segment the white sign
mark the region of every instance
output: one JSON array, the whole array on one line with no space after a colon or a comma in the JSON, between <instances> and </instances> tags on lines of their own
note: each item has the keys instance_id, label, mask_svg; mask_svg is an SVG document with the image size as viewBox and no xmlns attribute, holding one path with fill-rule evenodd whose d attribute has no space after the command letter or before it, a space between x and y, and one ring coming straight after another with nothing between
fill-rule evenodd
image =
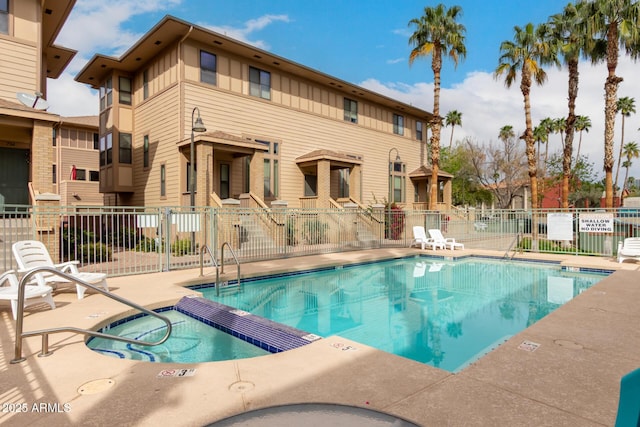
<instances>
[{"instance_id":1,"label":"white sign","mask_svg":"<svg viewBox=\"0 0 640 427\"><path fill-rule=\"evenodd\" d=\"M559 240L568 241L573 240L573 215L569 213L549 213L547 216L547 234L549 240Z\"/></svg>"},{"instance_id":2,"label":"white sign","mask_svg":"<svg viewBox=\"0 0 640 427\"><path fill-rule=\"evenodd\" d=\"M613 233L614 229L613 225L614 223L613 213L591 213L587 214L580 214L579 219L579 232L596 233Z\"/></svg>"}]
</instances>

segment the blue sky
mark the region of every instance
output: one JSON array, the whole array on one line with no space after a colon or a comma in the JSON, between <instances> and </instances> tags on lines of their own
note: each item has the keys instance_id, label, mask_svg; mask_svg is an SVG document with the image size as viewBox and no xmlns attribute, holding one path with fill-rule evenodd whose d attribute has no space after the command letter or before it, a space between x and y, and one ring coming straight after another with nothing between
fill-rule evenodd
<instances>
[{"instance_id":1,"label":"blue sky","mask_svg":"<svg viewBox=\"0 0 640 427\"><path fill-rule=\"evenodd\" d=\"M433 110L433 78L429 58L417 60L410 68L408 63L410 27L407 22L422 15L425 6L438 4L421 0L369 0L364 2L341 0L232 0L111 0L79 0L56 42L79 52L62 77L49 83L48 100L51 106L50 111L67 116L97 114L98 103L95 92L72 79L95 53L119 56L164 16L169 14L240 40L317 70L429 111ZM455 140L467 137L486 144L496 142L499 128L511 124L518 133L524 129L522 98L517 85L507 90L502 81L496 81L492 74L497 64L500 42L513 38L513 26L545 22L551 14L560 12L565 2L554 0L520 1L460 0L444 4L462 6L463 12L460 22L466 27L467 58L455 69L450 61L445 62L442 75L441 114L454 109L462 112L462 126L453 131ZM581 83L576 112L591 117L593 127L583 140L583 149L593 163L595 172L601 175L603 152L603 88L606 71L604 65L592 66L585 62L580 69ZM566 117L567 70L550 69L548 82L542 87L533 87L531 96L534 125L545 117ZM640 101L640 81L631 77L637 75L637 64L622 58L617 74L627 79L620 85L619 96L630 96ZM624 140L640 142L637 131L640 121L635 115L628 119ZM560 139L551 135L550 153L560 148ZM630 174L640 178L640 160L636 160ZM443 141L448 141L450 130L445 128L442 135ZM619 126L617 122L615 141L619 145Z\"/></svg>"}]
</instances>

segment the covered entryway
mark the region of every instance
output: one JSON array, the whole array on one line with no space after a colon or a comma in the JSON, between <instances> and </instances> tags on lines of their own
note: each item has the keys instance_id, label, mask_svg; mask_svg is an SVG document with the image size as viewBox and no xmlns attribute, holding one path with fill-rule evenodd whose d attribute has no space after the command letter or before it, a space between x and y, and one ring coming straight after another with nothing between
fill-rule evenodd
<instances>
[{"instance_id":1,"label":"covered entryway","mask_svg":"<svg viewBox=\"0 0 640 427\"><path fill-rule=\"evenodd\" d=\"M416 196L413 205L413 210L428 210L429 206L431 185L432 168L424 165L409 173L409 177L412 181L416 190ZM436 203L438 210L450 210L452 203L452 183L453 175L445 171L439 170L438 177L437 194L432 196L437 197Z\"/></svg>"},{"instance_id":2,"label":"covered entryway","mask_svg":"<svg viewBox=\"0 0 640 427\"><path fill-rule=\"evenodd\" d=\"M361 166L363 161L361 155L334 152L330 150L316 150L297 158L296 162L304 177L304 193L299 204L304 208L328 208L332 203L342 205L349 202L359 203L361 196Z\"/></svg>"},{"instance_id":3,"label":"covered entryway","mask_svg":"<svg viewBox=\"0 0 640 427\"><path fill-rule=\"evenodd\" d=\"M29 204L28 184L29 180L29 165L30 151L27 149L20 149L0 147L0 206L4 204Z\"/></svg>"}]
</instances>

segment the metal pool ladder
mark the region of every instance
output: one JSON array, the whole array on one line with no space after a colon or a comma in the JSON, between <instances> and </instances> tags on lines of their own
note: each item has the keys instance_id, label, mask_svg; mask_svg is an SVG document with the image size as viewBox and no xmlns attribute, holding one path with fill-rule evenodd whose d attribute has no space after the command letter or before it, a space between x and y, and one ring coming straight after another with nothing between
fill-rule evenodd
<instances>
[{"instance_id":1,"label":"metal pool ladder","mask_svg":"<svg viewBox=\"0 0 640 427\"><path fill-rule=\"evenodd\" d=\"M200 276L203 276L203 261L205 249L209 256L216 270L216 281L215 279L216 296L219 296L220 292L220 273L224 274L224 252L225 246L228 247L231 254L237 266L237 284L239 288L241 280L240 277L240 264L238 259L229 242L224 242L221 247L221 263L219 266L210 249L207 245L203 245L200 252Z\"/></svg>"},{"instance_id":2,"label":"metal pool ladder","mask_svg":"<svg viewBox=\"0 0 640 427\"><path fill-rule=\"evenodd\" d=\"M166 317L145 308L133 302L95 286L76 277L63 272L53 267L44 266L34 268L30 270L21 278L18 289L18 308L16 324L16 329L15 350L14 359L9 362L12 364L20 363L26 360L22 355L22 342L24 338L38 335L42 335L42 349L39 357L49 356L52 352L48 349L48 336L50 333L69 332L76 333L135 344L147 346L153 346L163 344L169 337L172 330L172 325L170 320ZM74 327L68 327L48 328L39 330L24 332L23 329L24 313L25 287L31 277L39 272L48 272L61 277L72 283L78 284L98 292L107 297L162 320L167 326L166 333L160 340L153 342L132 339Z\"/></svg>"},{"instance_id":3,"label":"metal pool ladder","mask_svg":"<svg viewBox=\"0 0 640 427\"><path fill-rule=\"evenodd\" d=\"M521 239L521 232L517 233L513 240L510 244L508 248L505 252L503 256L503 259L507 259L511 260L515 256L518 251L518 249ZM509 255L509 253L514 246L515 244L515 248L514 251L512 255Z\"/></svg>"}]
</instances>

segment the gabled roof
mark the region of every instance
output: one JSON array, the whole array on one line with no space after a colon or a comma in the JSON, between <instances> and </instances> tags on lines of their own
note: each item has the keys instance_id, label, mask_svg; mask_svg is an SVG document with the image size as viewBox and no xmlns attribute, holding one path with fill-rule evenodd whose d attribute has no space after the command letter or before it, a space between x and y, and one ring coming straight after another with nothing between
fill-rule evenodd
<instances>
[{"instance_id":1,"label":"gabled roof","mask_svg":"<svg viewBox=\"0 0 640 427\"><path fill-rule=\"evenodd\" d=\"M425 165L423 165L408 174L410 178L430 178L432 175L432 168ZM455 176L443 170L438 170L438 176L441 177L453 178Z\"/></svg>"},{"instance_id":2,"label":"gabled roof","mask_svg":"<svg viewBox=\"0 0 640 427\"><path fill-rule=\"evenodd\" d=\"M102 81L114 70L130 73L134 73L142 68L171 44L187 38L210 46L217 51L226 51L243 57L267 70L279 71L307 79L343 93L347 96L384 105L392 109L410 114L427 122L433 117L429 112L401 102L305 66L210 30L190 23L175 17L167 15L119 58L97 54L88 62L74 79L79 82L88 84L97 89Z\"/></svg>"},{"instance_id":3,"label":"gabled roof","mask_svg":"<svg viewBox=\"0 0 640 427\"><path fill-rule=\"evenodd\" d=\"M296 163L300 164L301 163L312 162L320 160L325 160L336 161L344 163L353 164L362 164L363 160L362 156L334 151L325 149L319 149L305 154L297 158L296 159Z\"/></svg>"}]
</instances>

